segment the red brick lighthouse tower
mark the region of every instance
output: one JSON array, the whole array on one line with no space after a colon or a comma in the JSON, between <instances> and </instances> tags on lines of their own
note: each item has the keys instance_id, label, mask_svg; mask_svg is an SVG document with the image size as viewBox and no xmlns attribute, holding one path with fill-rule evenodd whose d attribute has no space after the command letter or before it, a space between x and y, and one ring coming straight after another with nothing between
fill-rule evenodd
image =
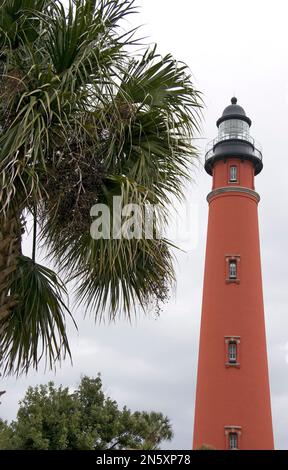
<instances>
[{"instance_id":1,"label":"red brick lighthouse tower","mask_svg":"<svg viewBox=\"0 0 288 470\"><path fill-rule=\"evenodd\" d=\"M209 212L199 354L193 447L198 448L205 444L218 449L274 449L266 345L257 208L260 198L254 188L254 177L263 169L262 156L249 132L251 121L242 107L238 105L236 98L232 98L231 102L217 122L218 136L211 144L205 158L205 169L213 178L212 191L208 194Z\"/></svg>"}]
</instances>

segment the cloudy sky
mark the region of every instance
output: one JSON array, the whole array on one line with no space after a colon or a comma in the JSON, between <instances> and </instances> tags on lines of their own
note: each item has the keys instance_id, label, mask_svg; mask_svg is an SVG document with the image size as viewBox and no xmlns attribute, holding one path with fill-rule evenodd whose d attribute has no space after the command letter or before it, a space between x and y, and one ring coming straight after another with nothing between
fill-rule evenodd
<instances>
[{"instance_id":1,"label":"cloudy sky","mask_svg":"<svg viewBox=\"0 0 288 470\"><path fill-rule=\"evenodd\" d=\"M157 42L161 53L171 52L177 59L185 61L192 70L195 85L202 91L205 104L202 140L198 142L201 148L216 135L215 122L234 93L252 121L251 134L263 145L264 171L256 178L256 188L261 196L259 211L267 339L275 444L278 449L288 449L288 304L287 241L288 226L287 215L288 193L287 175L288 153L288 48L287 26L288 4L285 0L266 1L260 0L233 2L229 0L172 0L137 0L142 12L132 20L145 25L143 29L152 42ZM15 417L18 402L28 386L53 380L73 388L78 382L81 374L92 376L101 371L105 391L120 403L134 409L158 410L168 415L173 423L175 438L168 448L191 449L195 393L197 360L207 219L206 194L210 191L211 179L203 170L203 150L200 165L193 173L193 182L187 189L185 202L179 212L178 224L181 229L176 241L186 251L177 255L177 288L159 319L151 315L139 317L132 326L124 322L111 325L96 325L91 317L84 320L81 310L77 310L78 334L69 326L74 365L63 363L56 373L30 372L27 378L2 380L1 389L7 389L0 408L1 417L9 420Z\"/></svg>"}]
</instances>

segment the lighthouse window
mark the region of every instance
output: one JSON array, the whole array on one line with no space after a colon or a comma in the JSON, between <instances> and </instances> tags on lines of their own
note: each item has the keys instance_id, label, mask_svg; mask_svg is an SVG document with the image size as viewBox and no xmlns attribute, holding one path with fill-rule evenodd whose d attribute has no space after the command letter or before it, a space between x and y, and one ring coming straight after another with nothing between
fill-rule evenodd
<instances>
[{"instance_id":1,"label":"lighthouse window","mask_svg":"<svg viewBox=\"0 0 288 470\"><path fill-rule=\"evenodd\" d=\"M237 119L228 119L230 120L226 120L220 124L219 129L219 136L221 140L232 139L249 139L249 125L245 121Z\"/></svg>"},{"instance_id":2,"label":"lighthouse window","mask_svg":"<svg viewBox=\"0 0 288 470\"><path fill-rule=\"evenodd\" d=\"M229 278L232 279L236 279L237 277L237 265L236 261L230 261L229 266Z\"/></svg>"},{"instance_id":3,"label":"lighthouse window","mask_svg":"<svg viewBox=\"0 0 288 470\"><path fill-rule=\"evenodd\" d=\"M229 434L229 449L232 450L238 449L238 436L236 432L232 432L230 433Z\"/></svg>"},{"instance_id":4,"label":"lighthouse window","mask_svg":"<svg viewBox=\"0 0 288 470\"><path fill-rule=\"evenodd\" d=\"M237 166L230 166L230 182L237 182Z\"/></svg>"},{"instance_id":5,"label":"lighthouse window","mask_svg":"<svg viewBox=\"0 0 288 470\"><path fill-rule=\"evenodd\" d=\"M229 363L236 363L237 361L237 346L236 342L230 342L228 346L228 359Z\"/></svg>"}]
</instances>

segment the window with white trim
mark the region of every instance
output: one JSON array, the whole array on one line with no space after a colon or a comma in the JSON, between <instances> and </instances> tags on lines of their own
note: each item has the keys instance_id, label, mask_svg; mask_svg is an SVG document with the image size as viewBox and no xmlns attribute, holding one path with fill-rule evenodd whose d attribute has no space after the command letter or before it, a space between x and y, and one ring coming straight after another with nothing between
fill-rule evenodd
<instances>
[{"instance_id":1,"label":"window with white trim","mask_svg":"<svg viewBox=\"0 0 288 470\"><path fill-rule=\"evenodd\" d=\"M224 426L226 441L226 449L229 450L239 450L241 447L241 443L242 427L238 425L228 425Z\"/></svg>"},{"instance_id":2,"label":"window with white trim","mask_svg":"<svg viewBox=\"0 0 288 470\"><path fill-rule=\"evenodd\" d=\"M235 432L230 432L229 435L229 448L230 450L234 450L238 449L238 434Z\"/></svg>"},{"instance_id":3,"label":"window with white trim","mask_svg":"<svg viewBox=\"0 0 288 470\"><path fill-rule=\"evenodd\" d=\"M225 354L224 359L225 363L225 367L230 368L228 367L233 367L240 368L241 355L240 342L241 339L240 336L233 336L229 335L231 336L226 336L224 337L225 345Z\"/></svg>"},{"instance_id":4,"label":"window with white trim","mask_svg":"<svg viewBox=\"0 0 288 470\"><path fill-rule=\"evenodd\" d=\"M229 279L237 279L237 264L236 260L230 260L229 265Z\"/></svg>"},{"instance_id":5,"label":"window with white trim","mask_svg":"<svg viewBox=\"0 0 288 470\"><path fill-rule=\"evenodd\" d=\"M238 254L227 254L225 255L226 265L226 269L225 267L226 273L226 283L229 284L233 283L240 284L240 280L241 272L240 267L241 269L240 262L240 255Z\"/></svg>"},{"instance_id":6,"label":"window with white trim","mask_svg":"<svg viewBox=\"0 0 288 470\"><path fill-rule=\"evenodd\" d=\"M230 165L229 180L231 182L237 182L238 178L237 171L237 167L236 165L232 165L231 167Z\"/></svg>"},{"instance_id":7,"label":"window with white trim","mask_svg":"<svg viewBox=\"0 0 288 470\"><path fill-rule=\"evenodd\" d=\"M237 343L234 341L230 341L228 344L228 362L233 364L237 362Z\"/></svg>"}]
</instances>

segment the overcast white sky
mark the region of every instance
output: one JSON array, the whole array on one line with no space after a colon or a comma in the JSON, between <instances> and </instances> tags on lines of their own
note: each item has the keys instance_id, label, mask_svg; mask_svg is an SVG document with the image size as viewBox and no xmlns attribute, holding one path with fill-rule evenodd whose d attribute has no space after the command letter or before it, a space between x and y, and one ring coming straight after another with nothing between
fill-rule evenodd
<instances>
[{"instance_id":1,"label":"overcast white sky","mask_svg":"<svg viewBox=\"0 0 288 470\"><path fill-rule=\"evenodd\" d=\"M215 122L234 94L252 120L251 134L263 145L264 171L256 178L256 188L262 197L259 209L268 352L275 444L278 449L288 449L288 338L287 239L288 227L287 214L288 192L287 176L288 144L288 87L287 30L288 2L284 0L267 1L261 0L234 2L230 0L137 0L142 12L132 21L145 24L144 30L153 42L157 42L161 53L171 52L177 59L186 61L193 73L195 84L202 92L205 103L202 146L217 134ZM177 291L158 319L151 317L141 318L131 326L123 322L112 325L97 326L92 319L81 320L84 312L77 311L79 334L71 329L70 338L74 362L73 368L67 361L55 374L30 372L27 378L3 380L0 388L8 390L0 408L0 417L10 420L15 417L18 400L23 396L27 386L47 382L52 379L57 383L75 387L81 374L92 376L101 372L106 392L121 404L133 409L160 410L171 418L176 437L166 448L191 449L203 274L208 209L205 197L210 190L211 178L205 173L202 163L193 175L194 181L187 190L185 206L191 208L190 238L177 242L187 250L177 256ZM187 211L183 204L183 214Z\"/></svg>"}]
</instances>

